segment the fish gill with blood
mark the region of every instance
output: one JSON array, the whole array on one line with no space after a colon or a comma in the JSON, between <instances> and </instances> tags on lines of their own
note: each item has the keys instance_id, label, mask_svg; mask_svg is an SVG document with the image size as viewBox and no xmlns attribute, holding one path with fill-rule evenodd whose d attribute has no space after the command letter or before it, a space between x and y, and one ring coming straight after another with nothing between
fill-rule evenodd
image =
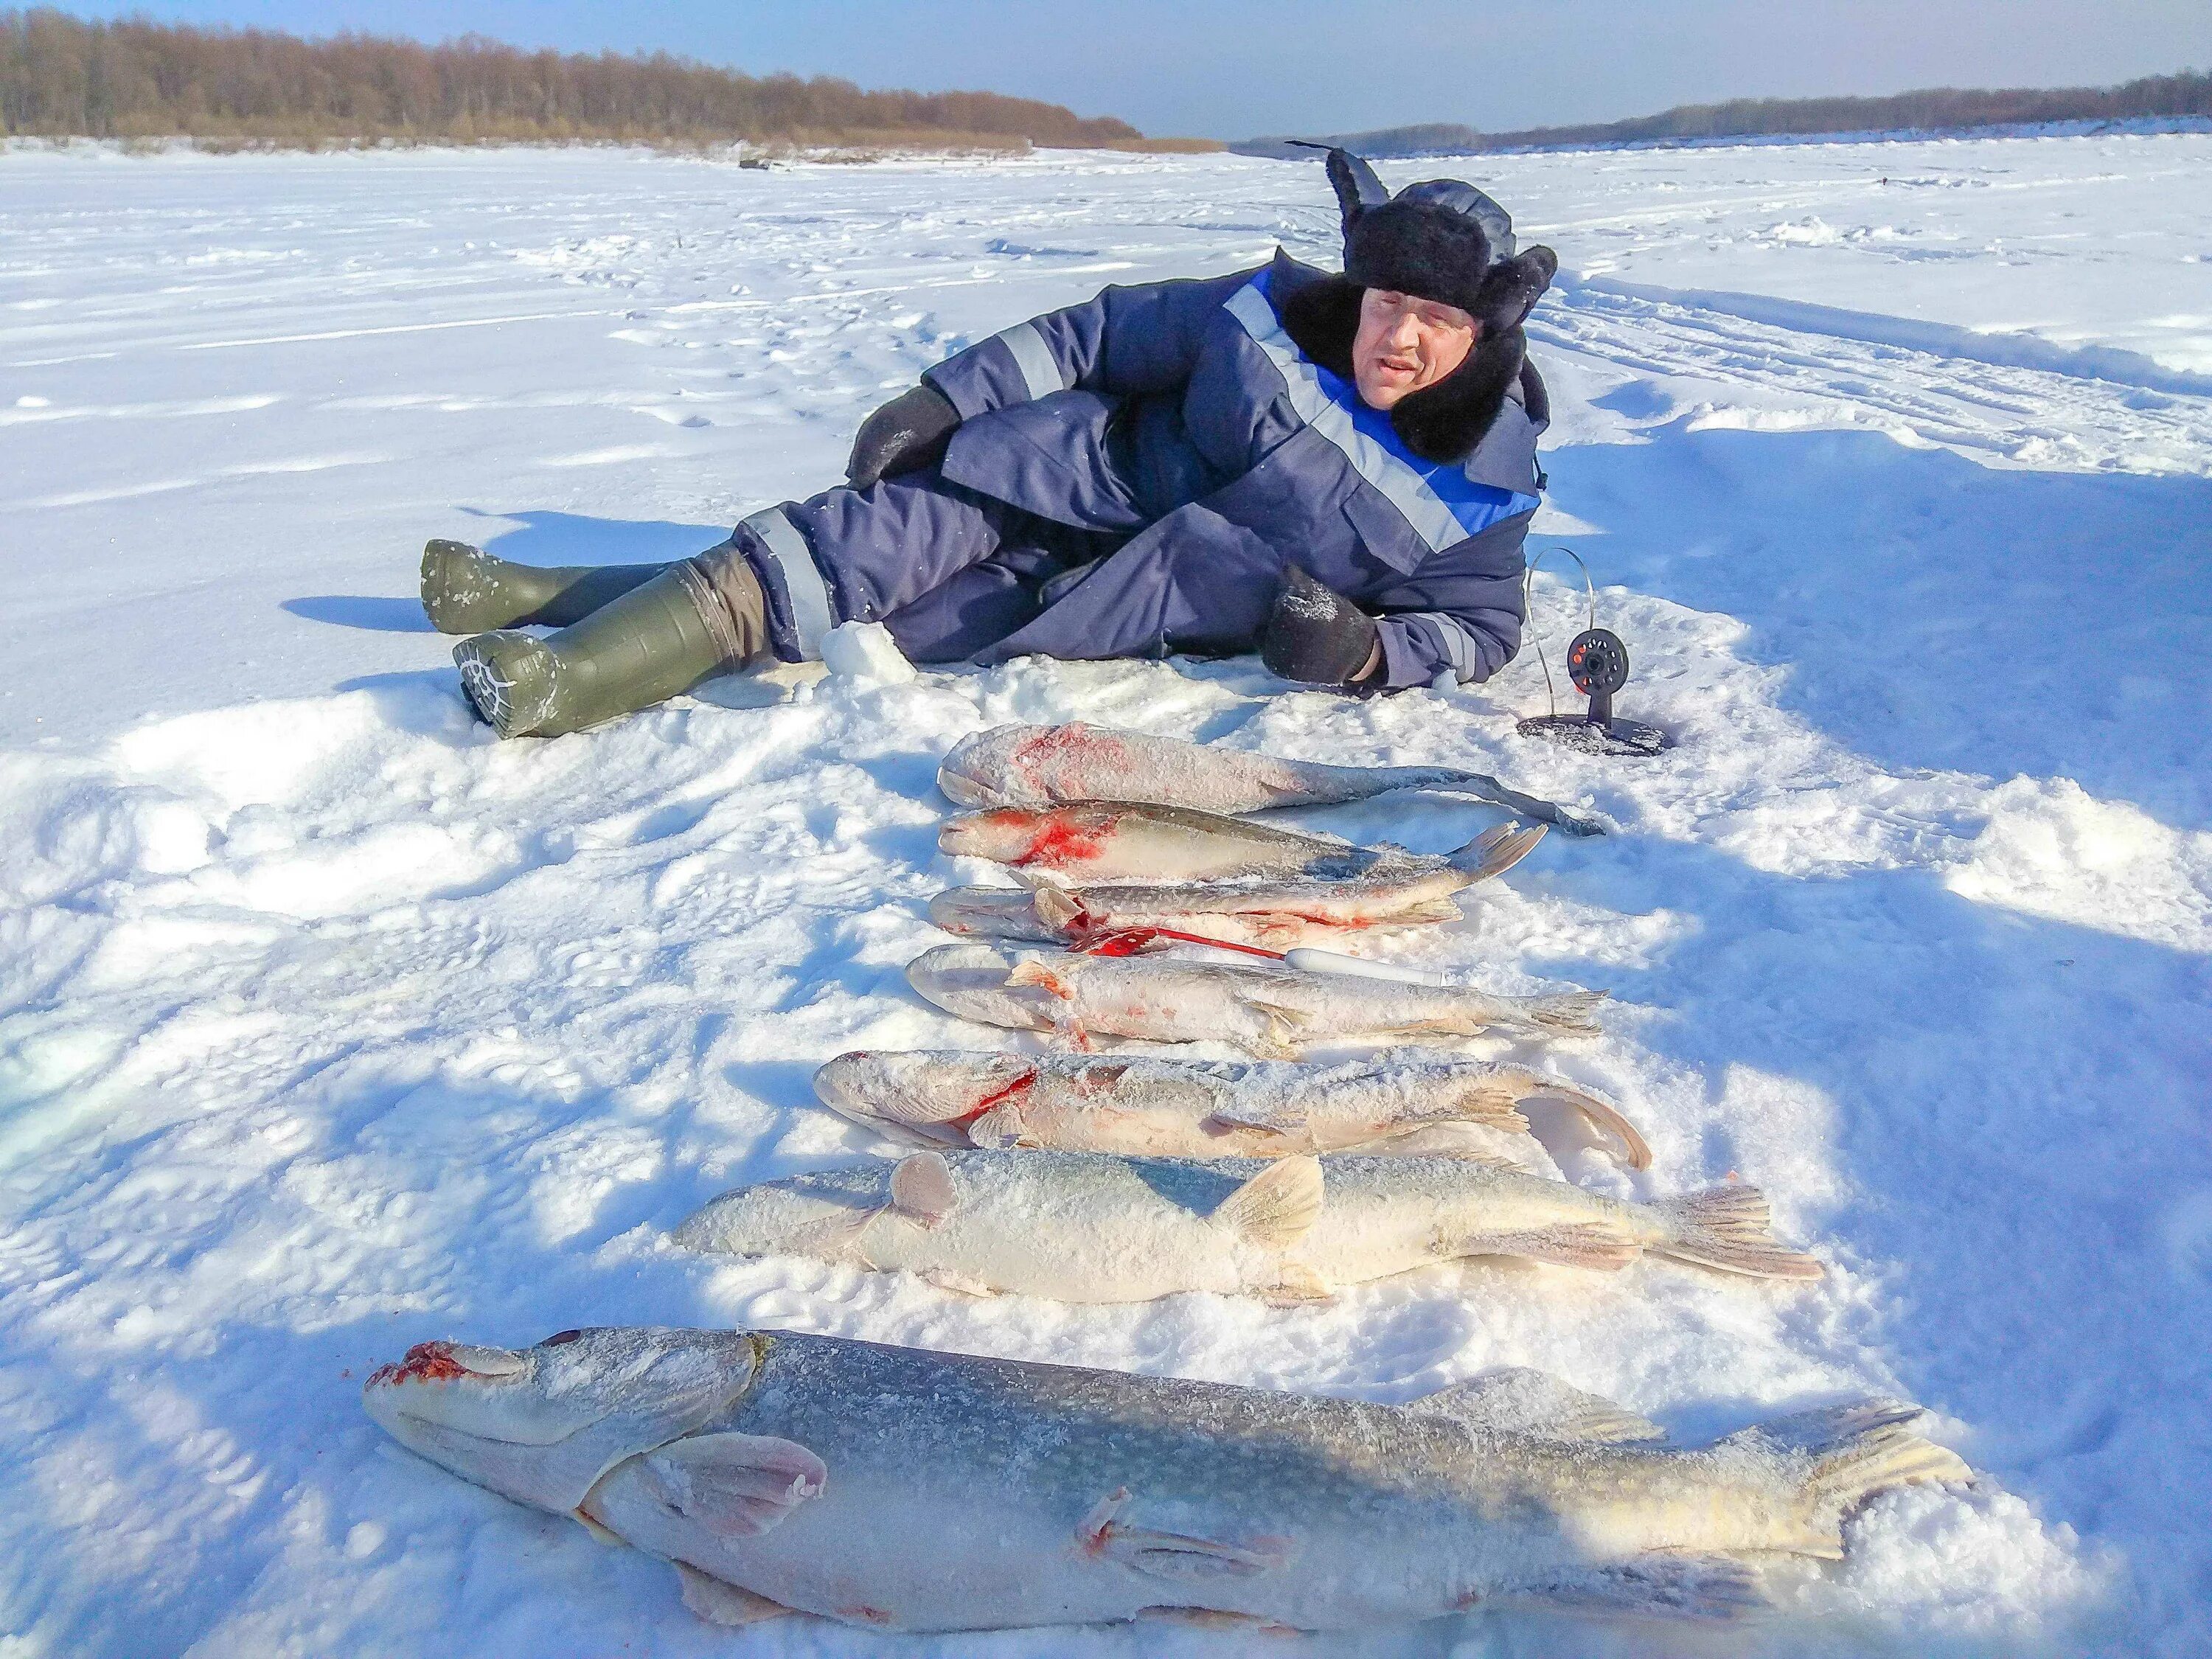
<instances>
[{"instance_id":1,"label":"fish gill with blood","mask_svg":"<svg viewBox=\"0 0 2212 1659\"><path fill-rule=\"evenodd\" d=\"M1306 1044L1346 1039L1387 1040L1495 1033L1547 1040L1597 1032L1594 1015L1606 994L1579 989L1526 997L1491 994L1472 987L1426 985L1271 965L1217 963L1163 956L1007 955L986 945L953 944L928 951L908 963L908 981L925 1000L957 1017L1002 1027L1051 1031L1082 1048L1100 1035L1163 1042L1221 1042L1261 1058L1294 1059Z\"/></svg>"},{"instance_id":2,"label":"fish gill with blood","mask_svg":"<svg viewBox=\"0 0 2212 1659\"><path fill-rule=\"evenodd\" d=\"M834 1111L910 1146L1099 1152L1184 1158L1277 1158L1310 1153L1361 1152L1468 1158L1546 1176L1558 1171L1523 1115L1552 1102L1563 1109L1553 1128L1564 1138L1592 1139L1612 1159L1634 1170L1650 1166L1650 1147L1617 1107L1587 1090L1530 1066L1421 1051L1332 1063L1207 1061L1154 1056L1017 1055L988 1051L877 1051L842 1054L820 1067L812 1082L817 1097Z\"/></svg>"},{"instance_id":3,"label":"fish gill with blood","mask_svg":"<svg viewBox=\"0 0 2212 1659\"><path fill-rule=\"evenodd\" d=\"M737 1188L712 1200L673 1232L684 1248L745 1256L797 1255L915 1275L966 1294L1017 1293L1073 1304L1142 1302L1192 1291L1253 1295L1283 1303L1327 1299L1336 1289L1476 1256L1508 1256L1573 1267L1617 1271L1646 1255L1751 1279L1804 1279L1820 1276L1819 1261L1773 1239L1764 1196L1738 1183L1653 1204L1613 1199L1560 1182L1453 1158L1306 1155L1271 1162L1166 1160L1090 1152L927 1150L899 1160L798 1176Z\"/></svg>"},{"instance_id":4,"label":"fish gill with blood","mask_svg":"<svg viewBox=\"0 0 2212 1659\"><path fill-rule=\"evenodd\" d=\"M1603 825L1551 803L1508 788L1490 775L1443 766L1360 767L1306 763L1076 722L1060 726L1008 725L971 734L954 746L939 765L939 787L953 802L967 806L1043 808L1077 800L1146 803L1228 814L1358 800L1397 789L1433 789L1468 794L1578 835L1602 833Z\"/></svg>"},{"instance_id":5,"label":"fish gill with blood","mask_svg":"<svg viewBox=\"0 0 2212 1659\"><path fill-rule=\"evenodd\" d=\"M802 1612L865 1626L925 1632L1094 1624L1154 1614L1294 1629L1346 1630L1488 1607L1724 1620L1767 1605L1758 1563L1776 1555L1841 1559L1846 1519L1881 1491L1972 1476L1957 1455L1907 1430L1916 1409L1880 1400L1779 1417L1699 1448L1668 1445L1656 1424L1526 1370L1491 1372L1399 1406L904 1348L795 1333L631 1329L574 1330L520 1351L449 1343L455 1368L382 1369L363 1389L367 1413L404 1446L458 1476L672 1564L686 1604L713 1622L737 1626Z\"/></svg>"}]
</instances>

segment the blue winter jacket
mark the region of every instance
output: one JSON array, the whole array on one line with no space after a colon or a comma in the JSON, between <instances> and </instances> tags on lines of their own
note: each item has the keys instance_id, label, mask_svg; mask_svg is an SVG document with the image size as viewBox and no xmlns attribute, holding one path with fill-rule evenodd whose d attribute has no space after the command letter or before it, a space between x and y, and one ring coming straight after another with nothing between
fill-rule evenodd
<instances>
[{"instance_id":1,"label":"blue winter jacket","mask_svg":"<svg viewBox=\"0 0 2212 1659\"><path fill-rule=\"evenodd\" d=\"M1523 540L1543 483L1534 446L1548 415L1541 381L1526 365L1496 420L1465 462L1437 465L1415 457L1350 385L1305 356L1284 331L1279 313L1291 294L1324 275L1278 252L1271 264L1224 276L1107 289L1093 300L1022 323L956 355L925 375L963 415L941 467L946 478L1056 522L1131 536L1024 626L975 656L987 663L1030 653L1079 659L1255 649L1285 566L1295 562L1379 619L1386 688L1486 678L1516 653L1522 620Z\"/></svg>"}]
</instances>

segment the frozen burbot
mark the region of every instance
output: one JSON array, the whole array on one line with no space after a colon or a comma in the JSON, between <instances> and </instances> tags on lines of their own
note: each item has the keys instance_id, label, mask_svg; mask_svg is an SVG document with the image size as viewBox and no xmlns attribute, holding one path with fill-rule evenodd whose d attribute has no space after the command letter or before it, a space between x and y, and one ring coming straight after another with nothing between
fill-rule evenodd
<instances>
[{"instance_id":1,"label":"frozen burbot","mask_svg":"<svg viewBox=\"0 0 2212 1659\"><path fill-rule=\"evenodd\" d=\"M1400 1407L896 1347L801 1334L603 1329L568 1332L523 1351L428 1342L368 1381L368 1413L404 1445L454 1474L672 1563L689 1607L717 1623L744 1624L797 1611L884 1630L943 1631L1099 1623L1176 1612L1212 1621L1336 1631L1504 1604L1721 1619L1760 1605L1756 1560L1777 1553L1839 1559L1844 1519L1876 1493L1908 1483L1971 1478L1955 1455L1906 1431L1915 1409L1881 1401L1785 1417L1695 1449L1664 1446L1658 1427L1616 1406L1528 1370L1497 1371Z\"/></svg>"},{"instance_id":2,"label":"frozen burbot","mask_svg":"<svg viewBox=\"0 0 2212 1659\"><path fill-rule=\"evenodd\" d=\"M1133 1158L1097 1152L927 1151L899 1161L795 1176L737 1189L713 1200L677 1230L675 1242L692 1249L749 1256L798 1255L913 1274L967 1294L1019 1293L1071 1303L1133 1303L1191 1291L1257 1295L1279 1303L1325 1298L1338 1288L1470 1257L1500 1255L1588 1269L1619 1270L1647 1254L1747 1278L1802 1279L1820 1276L1819 1261L1773 1239L1763 1195L1741 1184L1650 1205L1611 1199L1559 1182L1454 1158L1299 1156L1271 1163Z\"/></svg>"}]
</instances>

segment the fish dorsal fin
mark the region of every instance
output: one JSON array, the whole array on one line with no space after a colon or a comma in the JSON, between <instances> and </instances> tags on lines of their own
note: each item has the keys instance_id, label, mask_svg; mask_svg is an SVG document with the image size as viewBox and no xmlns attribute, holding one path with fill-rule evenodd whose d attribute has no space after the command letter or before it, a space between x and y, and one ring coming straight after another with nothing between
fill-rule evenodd
<instances>
[{"instance_id":1,"label":"fish dorsal fin","mask_svg":"<svg viewBox=\"0 0 2212 1659\"><path fill-rule=\"evenodd\" d=\"M1320 1160L1310 1155L1281 1159L1245 1182L1220 1203L1210 1218L1244 1242L1261 1248L1281 1250L1294 1245L1306 1233L1318 1216L1324 1199L1324 1181Z\"/></svg>"},{"instance_id":2,"label":"fish dorsal fin","mask_svg":"<svg viewBox=\"0 0 2212 1659\"><path fill-rule=\"evenodd\" d=\"M951 1214L957 1203L949 1164L941 1154L933 1150L912 1153L895 1165L889 1182L891 1209L899 1216L926 1229L933 1229Z\"/></svg>"},{"instance_id":3,"label":"fish dorsal fin","mask_svg":"<svg viewBox=\"0 0 2212 1659\"><path fill-rule=\"evenodd\" d=\"M1479 1431L1525 1435L1547 1439L1617 1443L1663 1439L1665 1430L1603 1398L1576 1389L1534 1369L1508 1366L1407 1402L1401 1409L1418 1415L1448 1419Z\"/></svg>"},{"instance_id":4,"label":"fish dorsal fin","mask_svg":"<svg viewBox=\"0 0 2212 1659\"><path fill-rule=\"evenodd\" d=\"M804 1503L820 1495L826 1482L826 1468L820 1458L805 1447L786 1439L728 1431L690 1436L662 1447L641 1458L644 1478L655 1497L668 1508L723 1539L756 1536L773 1529Z\"/></svg>"}]
</instances>

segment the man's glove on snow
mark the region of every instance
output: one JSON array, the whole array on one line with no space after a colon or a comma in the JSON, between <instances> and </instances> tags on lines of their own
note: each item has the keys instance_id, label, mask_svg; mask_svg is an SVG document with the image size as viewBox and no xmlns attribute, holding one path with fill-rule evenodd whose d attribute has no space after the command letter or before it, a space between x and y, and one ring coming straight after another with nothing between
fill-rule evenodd
<instances>
[{"instance_id":1,"label":"man's glove on snow","mask_svg":"<svg viewBox=\"0 0 2212 1659\"><path fill-rule=\"evenodd\" d=\"M1373 619L1298 567L1291 566L1278 595L1262 636L1261 655L1267 668L1285 678L1315 684L1350 685L1363 673L1378 643L1378 630Z\"/></svg>"},{"instance_id":2,"label":"man's glove on snow","mask_svg":"<svg viewBox=\"0 0 2212 1659\"><path fill-rule=\"evenodd\" d=\"M856 489L867 489L885 475L895 475L929 465L941 458L951 434L961 423L962 418L951 402L926 382L905 392L871 415L860 429L847 470L848 481Z\"/></svg>"}]
</instances>

